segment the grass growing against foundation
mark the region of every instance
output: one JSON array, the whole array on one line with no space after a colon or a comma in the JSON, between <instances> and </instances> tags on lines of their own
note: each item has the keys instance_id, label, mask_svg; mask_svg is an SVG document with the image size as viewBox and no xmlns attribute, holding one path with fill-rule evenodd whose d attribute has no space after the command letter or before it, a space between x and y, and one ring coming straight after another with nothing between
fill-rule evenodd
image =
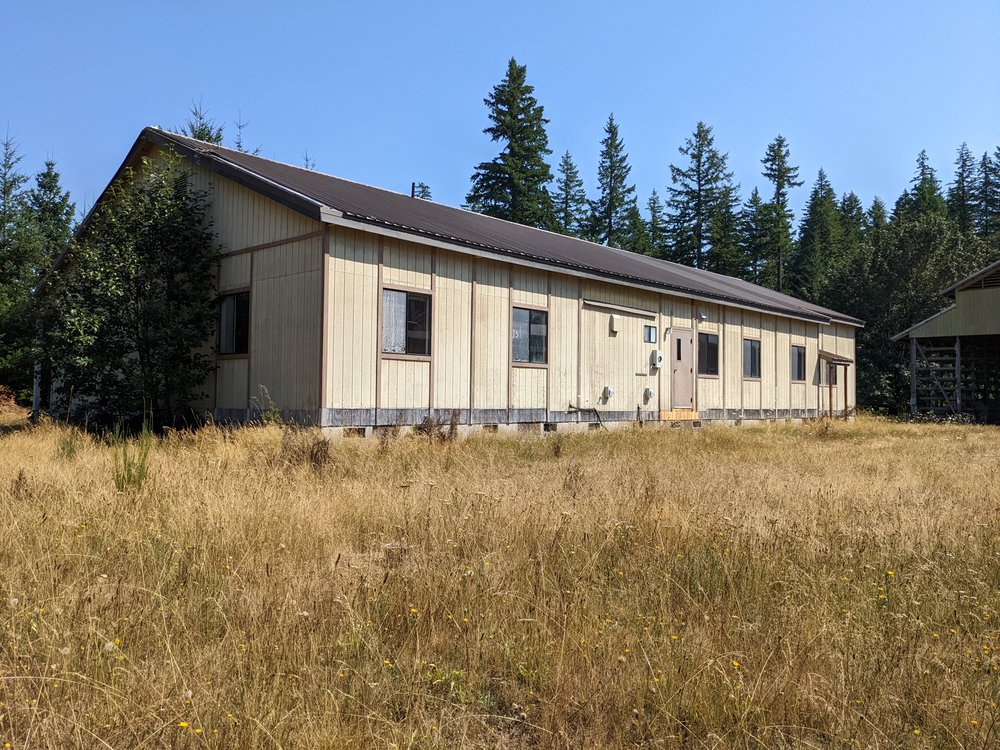
<instances>
[{"instance_id":1,"label":"grass growing against foundation","mask_svg":"<svg viewBox=\"0 0 1000 750\"><path fill-rule=\"evenodd\" d=\"M896 424L863 418L852 424L597 433L529 438L486 437L448 443L419 438L348 440L326 446L314 434L271 427L171 435L152 444L145 481L115 488L116 446L53 424L25 430L10 417L0 433L0 747L10 747L552 748L997 747L1000 686L1000 432L992 428Z\"/></svg>"}]
</instances>

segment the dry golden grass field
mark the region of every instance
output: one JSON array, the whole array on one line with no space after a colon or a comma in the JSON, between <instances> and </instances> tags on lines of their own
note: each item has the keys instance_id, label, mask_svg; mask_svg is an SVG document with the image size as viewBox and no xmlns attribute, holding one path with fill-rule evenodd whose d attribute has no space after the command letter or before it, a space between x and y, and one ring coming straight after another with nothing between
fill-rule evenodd
<instances>
[{"instance_id":1,"label":"dry golden grass field","mask_svg":"<svg viewBox=\"0 0 1000 750\"><path fill-rule=\"evenodd\" d=\"M135 440L123 448L50 423L31 430L9 416L0 436L0 748L1000 748L1000 430L982 427L898 424L866 418L847 424L606 432L544 438L486 437L439 443L424 437L319 442L315 433L264 427L170 435L151 444L145 480L127 471L142 449Z\"/></svg>"}]
</instances>

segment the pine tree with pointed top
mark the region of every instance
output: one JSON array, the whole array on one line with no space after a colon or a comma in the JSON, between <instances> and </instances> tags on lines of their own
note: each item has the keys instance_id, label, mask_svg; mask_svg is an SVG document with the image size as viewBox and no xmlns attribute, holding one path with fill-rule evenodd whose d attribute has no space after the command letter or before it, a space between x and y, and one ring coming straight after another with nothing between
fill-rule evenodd
<instances>
[{"instance_id":1,"label":"pine tree with pointed top","mask_svg":"<svg viewBox=\"0 0 1000 750\"><path fill-rule=\"evenodd\" d=\"M791 253L793 244L791 232L794 215L788 204L788 192L790 188L799 187L804 183L799 178L798 167L790 164L790 151L786 140L780 133L768 146L764 157L761 161L763 168L762 175L771 182L774 188L771 200L766 204L768 208L763 212L766 240L766 259L762 282L774 288L780 292L785 291L785 276L786 266Z\"/></svg>"},{"instance_id":2,"label":"pine tree with pointed top","mask_svg":"<svg viewBox=\"0 0 1000 750\"><path fill-rule=\"evenodd\" d=\"M897 201L893 214L894 218L903 219L910 219L922 216L933 216L946 217L948 213L947 202L942 194L940 182L937 178L936 173L930 163L926 150L921 150L917 157L917 167L911 182L911 188L903 192Z\"/></svg>"},{"instance_id":3,"label":"pine tree with pointed top","mask_svg":"<svg viewBox=\"0 0 1000 750\"><path fill-rule=\"evenodd\" d=\"M812 189L801 225L799 239L788 262L788 289L790 293L806 300L816 302L820 301L826 288L830 269L839 262L842 251L842 223L835 193L824 170L820 168Z\"/></svg>"},{"instance_id":4,"label":"pine tree with pointed top","mask_svg":"<svg viewBox=\"0 0 1000 750\"><path fill-rule=\"evenodd\" d=\"M587 216L588 204L583 181L568 149L563 155L557 168L558 175L556 179L554 199L556 230L564 234L578 237L583 234Z\"/></svg>"},{"instance_id":5,"label":"pine tree with pointed top","mask_svg":"<svg viewBox=\"0 0 1000 750\"><path fill-rule=\"evenodd\" d=\"M526 66L518 65L515 59L511 58L504 78L484 100L489 112L490 126L483 130L492 140L504 144L500 154L491 161L480 163L471 178L472 186L466 198L466 206L472 210L499 218L539 228L552 228L555 222L552 200L546 186L553 180L546 158L550 153L545 126L549 122L544 116L544 108L535 100L533 87L526 82Z\"/></svg>"},{"instance_id":6,"label":"pine tree with pointed top","mask_svg":"<svg viewBox=\"0 0 1000 750\"><path fill-rule=\"evenodd\" d=\"M767 255L766 215L769 210L760 195L759 190L755 187L744 204L739 216L739 244L743 260L744 270L740 277L755 284L763 284Z\"/></svg>"},{"instance_id":7,"label":"pine tree with pointed top","mask_svg":"<svg viewBox=\"0 0 1000 750\"><path fill-rule=\"evenodd\" d=\"M217 145L223 145L223 125L216 125L215 121L208 116L208 111L203 108L201 100L196 103L192 101L188 121L180 129L180 133L189 137Z\"/></svg>"},{"instance_id":8,"label":"pine tree with pointed top","mask_svg":"<svg viewBox=\"0 0 1000 750\"><path fill-rule=\"evenodd\" d=\"M593 241L615 247L622 247L628 234L629 211L634 200L635 186L628 182L631 170L617 123L611 113L604 127L605 136L601 141L601 150L598 171L599 197L590 203L590 219L588 223L588 237Z\"/></svg>"},{"instance_id":9,"label":"pine tree with pointed top","mask_svg":"<svg viewBox=\"0 0 1000 750\"><path fill-rule=\"evenodd\" d=\"M647 225L650 243L656 257L663 259L668 258L669 246L669 238L666 221L664 206L656 190L653 189L647 202L647 211L649 215Z\"/></svg>"},{"instance_id":10,"label":"pine tree with pointed top","mask_svg":"<svg viewBox=\"0 0 1000 750\"><path fill-rule=\"evenodd\" d=\"M984 152L978 166L973 201L973 221L977 235L982 238L989 239L995 236L1000 230L1000 147L997 148L992 157L988 152Z\"/></svg>"},{"instance_id":11,"label":"pine tree with pointed top","mask_svg":"<svg viewBox=\"0 0 1000 750\"><path fill-rule=\"evenodd\" d=\"M946 199L948 215L957 225L960 232L965 235L971 234L974 229L974 215L976 168L976 163L966 143L964 141L957 151L954 178L948 190Z\"/></svg>"},{"instance_id":12,"label":"pine tree with pointed top","mask_svg":"<svg viewBox=\"0 0 1000 750\"><path fill-rule=\"evenodd\" d=\"M670 165L671 185L668 189L668 223L671 228L672 260L699 268L719 267L730 263L713 257L712 234L711 223L728 226L736 220L732 208L735 191L732 181L732 172L727 170L727 155L720 153L715 146L711 127L699 120L693 134L677 149L687 160L684 166ZM728 208L730 216L723 215ZM718 225L714 234L720 234ZM726 248L720 252L727 252L732 248Z\"/></svg>"},{"instance_id":13,"label":"pine tree with pointed top","mask_svg":"<svg viewBox=\"0 0 1000 750\"><path fill-rule=\"evenodd\" d=\"M635 253L653 257L656 253L651 241L647 225L635 200L633 198L626 212L626 223L620 248Z\"/></svg>"},{"instance_id":14,"label":"pine tree with pointed top","mask_svg":"<svg viewBox=\"0 0 1000 750\"><path fill-rule=\"evenodd\" d=\"M425 182L418 182L414 185L413 192L413 197L428 201L432 200L432 195L430 187Z\"/></svg>"}]
</instances>

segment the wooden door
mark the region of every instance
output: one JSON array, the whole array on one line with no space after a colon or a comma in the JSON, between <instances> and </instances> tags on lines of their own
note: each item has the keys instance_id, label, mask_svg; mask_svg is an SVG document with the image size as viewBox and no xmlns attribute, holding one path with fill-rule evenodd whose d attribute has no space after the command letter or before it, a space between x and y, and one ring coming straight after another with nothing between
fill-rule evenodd
<instances>
[{"instance_id":1,"label":"wooden door","mask_svg":"<svg viewBox=\"0 0 1000 750\"><path fill-rule=\"evenodd\" d=\"M671 345L669 353L671 370L671 386L672 408L677 409L694 409L693 334L693 330L675 329L671 331Z\"/></svg>"}]
</instances>

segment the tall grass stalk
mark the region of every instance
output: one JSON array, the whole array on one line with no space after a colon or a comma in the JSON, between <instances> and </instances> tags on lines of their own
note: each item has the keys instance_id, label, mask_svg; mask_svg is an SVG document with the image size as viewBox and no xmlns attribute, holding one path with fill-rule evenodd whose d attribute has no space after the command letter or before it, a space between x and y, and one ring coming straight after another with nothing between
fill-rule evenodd
<instances>
[{"instance_id":1,"label":"tall grass stalk","mask_svg":"<svg viewBox=\"0 0 1000 750\"><path fill-rule=\"evenodd\" d=\"M149 459L154 437L147 423L143 422L141 432L136 440L126 439L120 424L115 426L113 436L112 470L115 487L119 493L139 491L147 480L149 469Z\"/></svg>"}]
</instances>

